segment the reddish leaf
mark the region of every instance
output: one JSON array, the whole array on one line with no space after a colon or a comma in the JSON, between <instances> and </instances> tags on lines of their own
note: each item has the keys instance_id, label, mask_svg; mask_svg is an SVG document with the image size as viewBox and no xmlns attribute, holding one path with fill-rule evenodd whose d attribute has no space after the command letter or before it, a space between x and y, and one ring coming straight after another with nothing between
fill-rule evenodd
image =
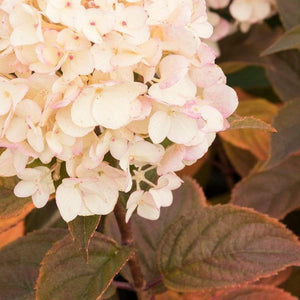
<instances>
[{"instance_id":1,"label":"reddish leaf","mask_svg":"<svg viewBox=\"0 0 300 300\"><path fill-rule=\"evenodd\" d=\"M300 245L297 238L280 223L273 219L250 210L229 205L205 207L197 213L190 217L183 217L178 221L170 226L161 240L157 251L159 267L165 284L169 289L184 292L198 291L207 288L214 288L227 287L238 284L245 283L273 274L291 265L300 264Z\"/></svg>"},{"instance_id":2,"label":"reddish leaf","mask_svg":"<svg viewBox=\"0 0 300 300\"><path fill-rule=\"evenodd\" d=\"M292 154L300 150L300 118L299 120L300 112L300 98L299 98L292 101L290 101L281 109L277 115L274 120L274 127L279 131L271 136L271 150L270 157L265 167L267 170L277 165Z\"/></svg>"},{"instance_id":3,"label":"reddish leaf","mask_svg":"<svg viewBox=\"0 0 300 300\"><path fill-rule=\"evenodd\" d=\"M300 207L300 156L296 157L292 157L282 164L269 170L267 170L252 174L248 177L243 179L233 190L232 197L232 203L241 206L253 208L258 211L279 219L283 218L288 213L296 208Z\"/></svg>"},{"instance_id":4,"label":"reddish leaf","mask_svg":"<svg viewBox=\"0 0 300 300\"><path fill-rule=\"evenodd\" d=\"M0 299L16 299L34 299L34 288L36 280L37 279L41 262L46 253L56 241L62 238L68 233L67 230L57 229L47 229L33 232L11 243L0 250Z\"/></svg>"},{"instance_id":5,"label":"reddish leaf","mask_svg":"<svg viewBox=\"0 0 300 300\"><path fill-rule=\"evenodd\" d=\"M297 298L286 292L278 288L272 286L262 285L246 285L233 288L227 290L223 290L215 293L211 300L277 300L275 299L282 300L297 300Z\"/></svg>"}]
</instances>

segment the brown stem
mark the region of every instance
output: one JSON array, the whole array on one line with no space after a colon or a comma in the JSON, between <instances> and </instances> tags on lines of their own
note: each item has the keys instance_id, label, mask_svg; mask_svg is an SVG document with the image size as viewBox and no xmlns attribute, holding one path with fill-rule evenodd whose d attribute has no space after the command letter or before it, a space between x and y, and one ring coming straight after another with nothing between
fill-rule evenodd
<instances>
[{"instance_id":1,"label":"brown stem","mask_svg":"<svg viewBox=\"0 0 300 300\"><path fill-rule=\"evenodd\" d=\"M125 221L125 211L121 204L118 202L115 207L114 212L119 229L121 234L122 244L124 245L133 246L133 238L130 223L131 222L127 223ZM145 287L145 281L143 276L138 258L136 252L134 252L134 253L129 260L128 263L131 273L133 280L134 286L137 291L138 294L142 292L142 291Z\"/></svg>"}]
</instances>

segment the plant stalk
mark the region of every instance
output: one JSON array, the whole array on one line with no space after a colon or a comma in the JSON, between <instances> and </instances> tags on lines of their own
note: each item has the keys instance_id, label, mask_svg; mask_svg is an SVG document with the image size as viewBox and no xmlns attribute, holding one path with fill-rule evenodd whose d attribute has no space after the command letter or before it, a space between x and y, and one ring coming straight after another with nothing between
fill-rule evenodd
<instances>
[{"instance_id":1,"label":"plant stalk","mask_svg":"<svg viewBox=\"0 0 300 300\"><path fill-rule=\"evenodd\" d=\"M121 204L118 201L114 210L115 217L121 234L122 245L133 246L133 237L130 222L126 223L125 220L125 211ZM135 251L131 257L128 262L129 268L133 279L133 283L135 290L136 288L137 295L139 299L144 299L143 295L143 291L145 287L146 283L143 276L138 257Z\"/></svg>"}]
</instances>

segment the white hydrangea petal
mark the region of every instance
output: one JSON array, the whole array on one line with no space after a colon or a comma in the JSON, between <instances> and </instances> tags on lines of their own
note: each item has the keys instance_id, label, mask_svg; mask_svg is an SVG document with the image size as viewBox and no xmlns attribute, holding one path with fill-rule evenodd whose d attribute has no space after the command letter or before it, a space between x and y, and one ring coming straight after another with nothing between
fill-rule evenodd
<instances>
[{"instance_id":1,"label":"white hydrangea petal","mask_svg":"<svg viewBox=\"0 0 300 300\"><path fill-rule=\"evenodd\" d=\"M170 129L168 134L168 138L172 141L179 144L183 144L187 143L192 140L195 135L196 135L198 128L196 120L188 117L185 115L181 113L174 112L172 115Z\"/></svg>"},{"instance_id":2,"label":"white hydrangea petal","mask_svg":"<svg viewBox=\"0 0 300 300\"><path fill-rule=\"evenodd\" d=\"M66 222L70 222L71 220L75 219L79 212L81 207L82 200L81 195L78 189L74 187L74 185L72 181L68 182L72 185L70 186L67 185L69 184L65 184L66 180L63 180L63 183L57 188L56 193L56 202L59 210L62 217Z\"/></svg>"},{"instance_id":3,"label":"white hydrangea petal","mask_svg":"<svg viewBox=\"0 0 300 300\"><path fill-rule=\"evenodd\" d=\"M150 189L149 192L152 196L155 201L161 205L159 206L166 207L167 207L171 205L173 201L173 195L171 191L169 189L165 188L157 188L159 189L152 188L154 189Z\"/></svg>"},{"instance_id":4,"label":"white hydrangea petal","mask_svg":"<svg viewBox=\"0 0 300 300\"><path fill-rule=\"evenodd\" d=\"M167 136L171 125L171 119L167 112L161 111L157 111L151 116L148 129L149 131L149 135L152 141L157 144L162 142Z\"/></svg>"},{"instance_id":5,"label":"white hydrangea petal","mask_svg":"<svg viewBox=\"0 0 300 300\"><path fill-rule=\"evenodd\" d=\"M137 214L142 217L151 220L156 220L158 219L160 214L160 210L153 198L151 194L149 192L145 192L137 208Z\"/></svg>"},{"instance_id":6,"label":"white hydrangea petal","mask_svg":"<svg viewBox=\"0 0 300 300\"><path fill-rule=\"evenodd\" d=\"M14 192L17 197L28 197L32 195L37 191L37 187L36 183L35 183L31 181L22 181L18 182L14 189Z\"/></svg>"},{"instance_id":7,"label":"white hydrangea petal","mask_svg":"<svg viewBox=\"0 0 300 300\"><path fill-rule=\"evenodd\" d=\"M32 199L35 206L35 207L40 208L45 206L49 198L49 194L42 192L38 190L39 191L37 191L32 195Z\"/></svg>"}]
</instances>

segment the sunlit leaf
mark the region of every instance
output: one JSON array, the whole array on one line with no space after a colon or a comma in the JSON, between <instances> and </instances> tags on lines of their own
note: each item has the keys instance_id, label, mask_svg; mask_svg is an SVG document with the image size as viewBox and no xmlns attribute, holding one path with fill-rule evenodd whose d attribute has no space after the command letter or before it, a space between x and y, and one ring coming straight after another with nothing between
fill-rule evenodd
<instances>
[{"instance_id":1,"label":"sunlit leaf","mask_svg":"<svg viewBox=\"0 0 300 300\"><path fill-rule=\"evenodd\" d=\"M269 169L273 167L285 159L291 154L299 151L300 149L300 98L293 101L289 101L279 112L277 116L275 117L273 125L277 129L278 133L271 135L271 152L270 157L265 167Z\"/></svg>"},{"instance_id":2,"label":"sunlit leaf","mask_svg":"<svg viewBox=\"0 0 300 300\"><path fill-rule=\"evenodd\" d=\"M283 300L297 300L297 298L288 293L281 289L272 286L262 285L244 285L246 286L241 286L234 288L223 290L215 293L211 300L274 300L278 299Z\"/></svg>"},{"instance_id":3,"label":"sunlit leaf","mask_svg":"<svg viewBox=\"0 0 300 300\"><path fill-rule=\"evenodd\" d=\"M243 129L248 128L254 129L265 130L271 132L276 132L276 130L269 124L263 121L252 116L246 116L242 117L237 114L232 114L227 120L229 121L230 125L229 129L227 130Z\"/></svg>"},{"instance_id":4,"label":"sunlit leaf","mask_svg":"<svg viewBox=\"0 0 300 300\"><path fill-rule=\"evenodd\" d=\"M262 55L269 55L278 52L291 49L298 48L300 47L300 25L299 25L292 28L286 32L268 48L262 52Z\"/></svg>"},{"instance_id":5,"label":"sunlit leaf","mask_svg":"<svg viewBox=\"0 0 300 300\"><path fill-rule=\"evenodd\" d=\"M91 239L95 232L100 221L100 216L96 215L92 215L94 216L78 216L72 221L68 223L68 226L72 236L79 245L80 248L83 252L84 257L88 262L88 247Z\"/></svg>"},{"instance_id":6,"label":"sunlit leaf","mask_svg":"<svg viewBox=\"0 0 300 300\"><path fill-rule=\"evenodd\" d=\"M0 299L12 299L16 300L31 299L35 299L34 290L35 283L39 273L40 264L46 253L52 246L57 241L65 236L68 232L67 230L57 229L48 229L44 230L36 231L25 236L4 247L0 251Z\"/></svg>"},{"instance_id":7,"label":"sunlit leaf","mask_svg":"<svg viewBox=\"0 0 300 300\"><path fill-rule=\"evenodd\" d=\"M132 253L132 249L126 246L121 247L113 240L103 235L96 233L90 243L89 248L89 262L88 264L83 260L81 252L73 241L71 236L67 236L62 240L56 243L48 252L43 261L36 287L37 289L36 295L38 300L49 299L61 300L70 299L97 299L101 297L115 276L126 262Z\"/></svg>"},{"instance_id":8,"label":"sunlit leaf","mask_svg":"<svg viewBox=\"0 0 300 300\"><path fill-rule=\"evenodd\" d=\"M300 17L299 0L277 0L277 5L280 17L286 29L289 29L299 24L300 24Z\"/></svg>"},{"instance_id":9,"label":"sunlit leaf","mask_svg":"<svg viewBox=\"0 0 300 300\"><path fill-rule=\"evenodd\" d=\"M280 223L273 219L250 210L229 205L205 207L191 217L183 217L178 221L170 226L161 240L157 253L159 266L163 277L164 284L170 289L185 292L197 291L205 288L219 288L247 282L272 274L291 265L300 264L300 245L297 238Z\"/></svg>"},{"instance_id":10,"label":"sunlit leaf","mask_svg":"<svg viewBox=\"0 0 300 300\"><path fill-rule=\"evenodd\" d=\"M238 129L234 130L230 130L223 132L218 133L222 139L236 147L246 150L250 151L254 156L260 160L266 160L269 154L270 134L265 130L260 130L266 128L266 125L271 123L273 118L277 113L277 106L263 99L257 99L253 98L255 99L241 101L235 113L243 117L252 116L253 118L257 119L256 124L259 129L251 128ZM269 125L267 127L269 131L273 128ZM258 120L261 120L259 127L258 125ZM234 123L235 118L234 116L232 122ZM238 119L236 122L239 123ZM249 123L249 119L247 122Z\"/></svg>"},{"instance_id":11,"label":"sunlit leaf","mask_svg":"<svg viewBox=\"0 0 300 300\"><path fill-rule=\"evenodd\" d=\"M290 158L280 165L271 169L252 174L248 177L243 179L233 190L232 197L232 203L241 206L253 208L258 211L269 215L276 218L281 219L289 212L300 206L300 156L296 156Z\"/></svg>"}]
</instances>

